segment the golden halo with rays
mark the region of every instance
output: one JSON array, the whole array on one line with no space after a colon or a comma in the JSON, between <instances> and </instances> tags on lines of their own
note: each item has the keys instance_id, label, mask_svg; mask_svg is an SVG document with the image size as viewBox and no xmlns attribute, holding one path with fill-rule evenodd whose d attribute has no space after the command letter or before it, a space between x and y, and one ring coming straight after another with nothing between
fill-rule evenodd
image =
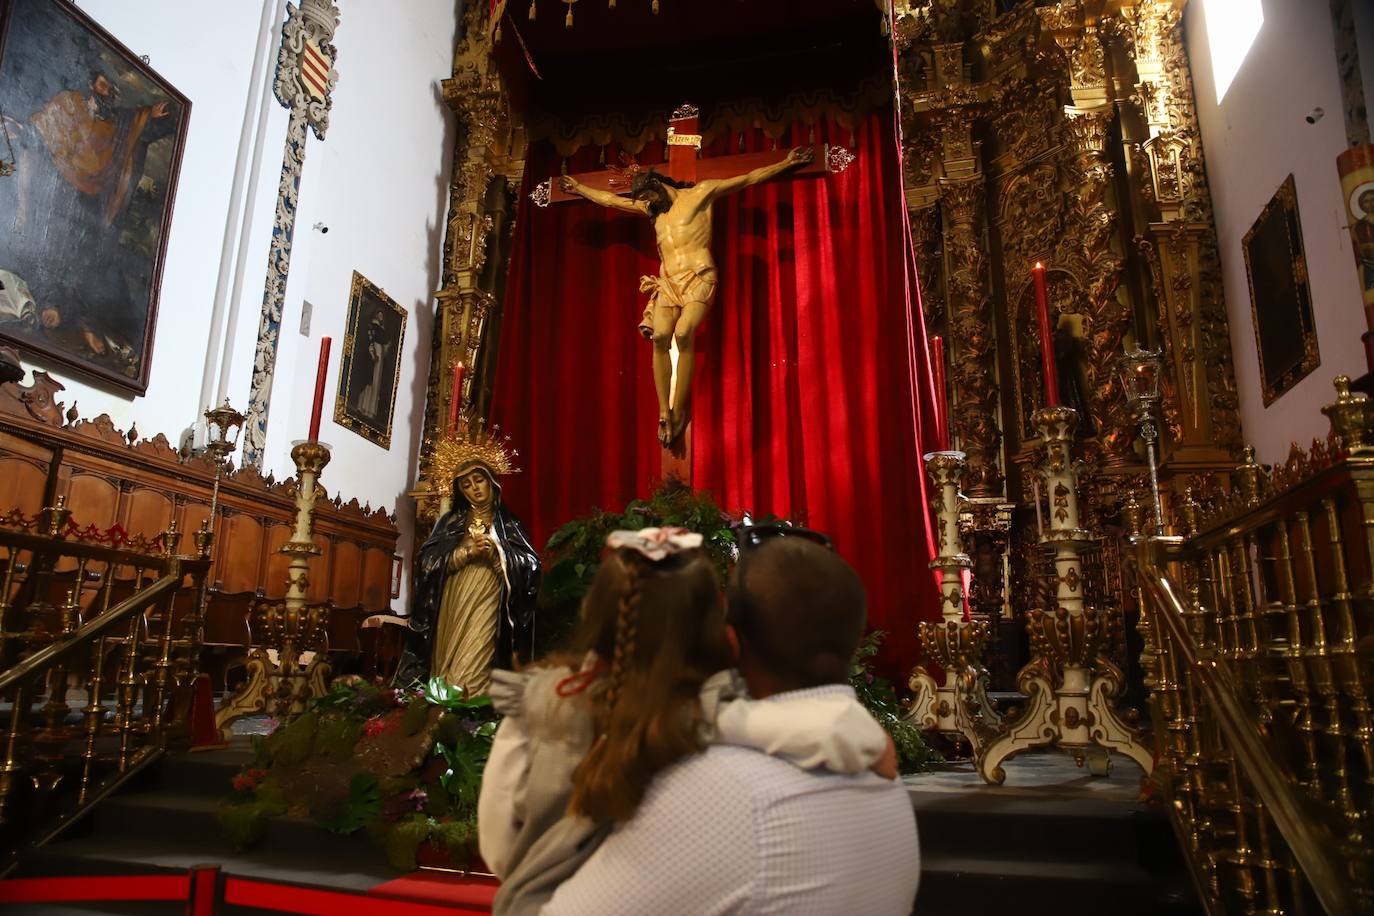
<instances>
[{"instance_id":1,"label":"golden halo with rays","mask_svg":"<svg viewBox=\"0 0 1374 916\"><path fill-rule=\"evenodd\" d=\"M500 435L498 427L487 428L482 420L459 419L455 429L435 446L430 467L430 478L447 486L458 476L473 467L480 466L496 477L519 473L519 469L514 466L514 460L519 455L510 445L508 437Z\"/></svg>"}]
</instances>

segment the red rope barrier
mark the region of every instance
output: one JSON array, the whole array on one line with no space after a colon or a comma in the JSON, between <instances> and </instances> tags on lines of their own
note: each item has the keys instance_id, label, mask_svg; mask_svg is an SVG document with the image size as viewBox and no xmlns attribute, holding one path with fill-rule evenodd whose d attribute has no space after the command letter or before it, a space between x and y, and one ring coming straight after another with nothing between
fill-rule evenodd
<instances>
[{"instance_id":1,"label":"red rope barrier","mask_svg":"<svg viewBox=\"0 0 1374 916\"><path fill-rule=\"evenodd\" d=\"M459 906L444 906L386 899L373 896L231 877L225 880L224 900L225 904L316 916L349 916L353 914L369 914L373 916L488 916L490 909Z\"/></svg>"},{"instance_id":2,"label":"red rope barrier","mask_svg":"<svg viewBox=\"0 0 1374 916\"><path fill-rule=\"evenodd\" d=\"M350 916L357 913L372 916L488 916L491 908L478 904L434 904L221 875L220 866L202 865L182 874L29 878L0 880L0 904L136 901L160 901L187 902L189 916L213 916L221 903L310 916Z\"/></svg>"},{"instance_id":3,"label":"red rope barrier","mask_svg":"<svg viewBox=\"0 0 1374 916\"><path fill-rule=\"evenodd\" d=\"M47 903L91 901L187 901L190 892L191 880L188 874L168 875L158 875L39 878L25 878L0 881L0 903Z\"/></svg>"}]
</instances>

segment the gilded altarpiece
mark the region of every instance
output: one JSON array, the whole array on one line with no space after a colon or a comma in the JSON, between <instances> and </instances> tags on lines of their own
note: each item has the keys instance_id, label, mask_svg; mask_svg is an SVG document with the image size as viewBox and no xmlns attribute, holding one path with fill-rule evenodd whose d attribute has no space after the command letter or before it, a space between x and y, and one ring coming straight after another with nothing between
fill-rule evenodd
<instances>
[{"instance_id":1,"label":"gilded altarpiece","mask_svg":"<svg viewBox=\"0 0 1374 916\"><path fill-rule=\"evenodd\" d=\"M1040 445L1030 422L1044 391L1030 268L1045 263L1062 399L1081 413L1076 451L1086 464L1080 476L1085 523L1102 545L1091 565L1100 572L1099 603L1132 612L1118 545L1120 504L1144 485L1143 453L1116 366L1125 347L1163 348L1168 368L1163 388L1163 481L1176 489L1233 465L1241 439L1212 212L1181 29L1182 0L1064 2L1037 6L963 0L897 3L894 36L899 52L906 184L928 333L945 335L951 365L949 398L955 446L970 456L963 490L974 503L964 522L975 551L995 554L974 559L980 577L1001 572L1000 582L973 582L975 613L1003 618L999 629L1013 652L1023 611L1038 605L1047 572L1037 546L1036 494L1029 468ZM993 659L995 686L1008 687L1010 666ZM1120 663L1131 653L1120 643L1112 653Z\"/></svg>"},{"instance_id":2,"label":"gilded altarpiece","mask_svg":"<svg viewBox=\"0 0 1374 916\"><path fill-rule=\"evenodd\" d=\"M1011 653L1023 640L1019 616L1045 589L1036 539L1036 493L1026 469L1036 458L1038 442L1029 422L1043 391L1029 270L1037 260L1046 264L1061 387L1082 416L1075 452L1086 462L1080 477L1084 520L1103 546L1091 565L1102 571L1099 601L1131 613L1117 542L1120 503L1144 486L1144 461L1116 365L1123 348L1136 345L1164 350L1162 474L1166 489L1182 489L1235 464L1240 433L1213 218L1181 29L1182 0L1073 0L1038 6L983 0L897 0L891 31L898 55L906 189L927 331L947 340L953 444L969 455L963 492L973 500L963 524L975 551L974 611L999 621ZM485 414L490 365L499 329L499 304L511 230L512 198L523 172L526 138L493 58L495 38L480 4L464 13L463 37L443 93L458 121L449 206L417 497L423 527L436 516L441 497L424 475L453 397L466 409ZM451 367L460 360L468 367L461 392L451 392Z\"/></svg>"}]
</instances>

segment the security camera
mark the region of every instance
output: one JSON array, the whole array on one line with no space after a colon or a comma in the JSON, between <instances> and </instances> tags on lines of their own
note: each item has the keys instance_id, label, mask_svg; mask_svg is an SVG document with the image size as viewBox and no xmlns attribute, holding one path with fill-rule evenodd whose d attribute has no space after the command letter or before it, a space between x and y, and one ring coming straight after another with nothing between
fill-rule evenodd
<instances>
[{"instance_id":1,"label":"security camera","mask_svg":"<svg viewBox=\"0 0 1374 916\"><path fill-rule=\"evenodd\" d=\"M1323 108L1319 107L1316 107L1304 118L1308 124L1314 124L1321 120L1325 113Z\"/></svg>"},{"instance_id":2,"label":"security camera","mask_svg":"<svg viewBox=\"0 0 1374 916\"><path fill-rule=\"evenodd\" d=\"M316 222L312 228L322 234L327 234L329 231L329 227L322 222Z\"/></svg>"}]
</instances>

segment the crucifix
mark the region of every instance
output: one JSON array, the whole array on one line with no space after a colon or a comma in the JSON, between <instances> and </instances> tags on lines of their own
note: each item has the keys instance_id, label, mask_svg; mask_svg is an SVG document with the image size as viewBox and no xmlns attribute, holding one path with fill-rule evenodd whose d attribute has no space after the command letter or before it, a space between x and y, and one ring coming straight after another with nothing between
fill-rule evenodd
<instances>
[{"instance_id":1,"label":"crucifix","mask_svg":"<svg viewBox=\"0 0 1374 916\"><path fill-rule=\"evenodd\" d=\"M664 450L664 474L690 481L690 394L695 358L694 335L711 307L717 288L717 270L710 251L713 203L720 197L783 175L819 175L844 169L854 157L841 147L803 147L699 159L701 140L697 108L684 105L672 113L667 132L667 164L646 168L629 159L626 167L559 177L542 182L530 196L538 206L581 198L606 207L647 216L654 226L661 267L658 276L641 277L639 290L649 296L638 330L653 343L653 376L660 409L656 436Z\"/></svg>"}]
</instances>

